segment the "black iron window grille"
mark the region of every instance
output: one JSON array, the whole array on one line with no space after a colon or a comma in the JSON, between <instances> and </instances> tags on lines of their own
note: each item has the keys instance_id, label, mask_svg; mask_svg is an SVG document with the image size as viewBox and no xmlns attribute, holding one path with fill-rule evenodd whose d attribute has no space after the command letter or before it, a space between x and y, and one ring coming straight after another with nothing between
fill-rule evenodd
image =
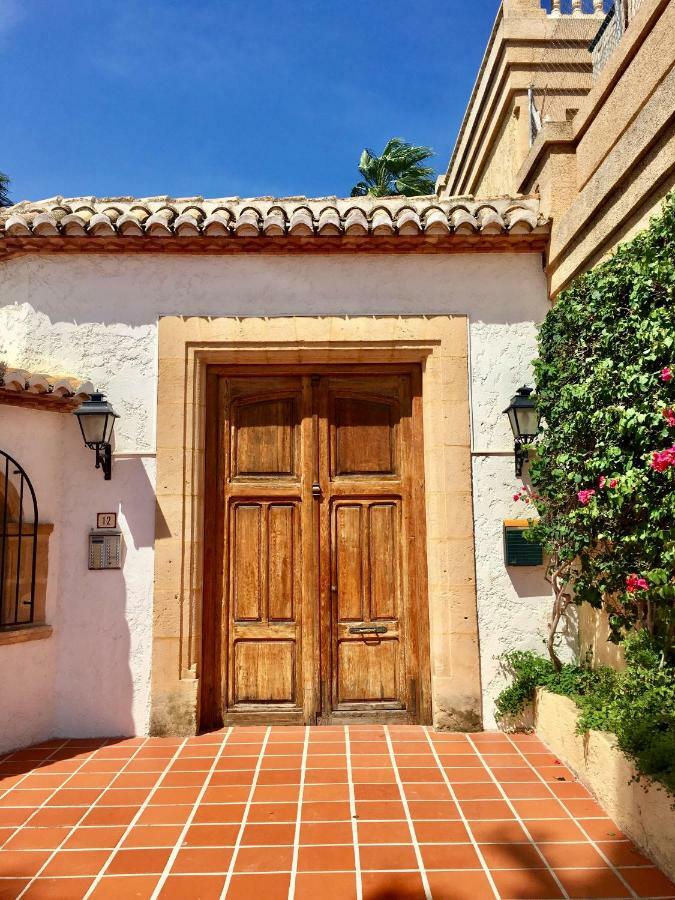
<instances>
[{"instance_id":1,"label":"black iron window grille","mask_svg":"<svg viewBox=\"0 0 675 900\"><path fill-rule=\"evenodd\" d=\"M0 449L0 630L32 624L35 617L35 593L38 529L38 510L34 489L22 466L8 454Z\"/></svg>"}]
</instances>

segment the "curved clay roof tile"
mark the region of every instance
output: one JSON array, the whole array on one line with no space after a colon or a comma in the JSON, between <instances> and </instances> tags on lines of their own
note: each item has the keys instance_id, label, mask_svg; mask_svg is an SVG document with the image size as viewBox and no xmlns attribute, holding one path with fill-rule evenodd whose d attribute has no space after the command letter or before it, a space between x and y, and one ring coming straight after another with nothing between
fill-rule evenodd
<instances>
[{"instance_id":1,"label":"curved clay roof tile","mask_svg":"<svg viewBox=\"0 0 675 900\"><path fill-rule=\"evenodd\" d=\"M283 209L278 206L273 206L268 211L263 220L263 230L266 235L275 236L280 236L286 234L286 220Z\"/></svg>"},{"instance_id":2,"label":"curved clay roof tile","mask_svg":"<svg viewBox=\"0 0 675 900\"><path fill-rule=\"evenodd\" d=\"M241 211L234 226L234 231L237 236L247 237L250 236L258 236L260 233L260 213L254 207L247 207Z\"/></svg>"},{"instance_id":3,"label":"curved clay roof tile","mask_svg":"<svg viewBox=\"0 0 675 900\"><path fill-rule=\"evenodd\" d=\"M230 221L231 217L220 212L215 212L205 218L202 227L203 232L209 236L222 236L230 233Z\"/></svg>"},{"instance_id":4,"label":"curved clay roof tile","mask_svg":"<svg viewBox=\"0 0 675 900\"><path fill-rule=\"evenodd\" d=\"M338 210L333 207L327 207L321 211L318 221L317 230L320 235L340 235L342 230L341 225L341 219Z\"/></svg>"},{"instance_id":5,"label":"curved clay roof tile","mask_svg":"<svg viewBox=\"0 0 675 900\"><path fill-rule=\"evenodd\" d=\"M522 207L516 207L506 211L504 218L505 218L509 232L515 234L522 234L529 233L537 227L538 223L538 217L533 211Z\"/></svg>"},{"instance_id":6,"label":"curved clay roof tile","mask_svg":"<svg viewBox=\"0 0 675 900\"><path fill-rule=\"evenodd\" d=\"M298 207L291 213L289 221L289 234L296 236L309 236L314 234L314 222L311 210L306 207Z\"/></svg>"},{"instance_id":7,"label":"curved clay roof tile","mask_svg":"<svg viewBox=\"0 0 675 900\"><path fill-rule=\"evenodd\" d=\"M184 212L176 218L173 224L174 233L182 237L192 237L200 234L200 226L199 221L193 213Z\"/></svg>"},{"instance_id":8,"label":"curved clay roof tile","mask_svg":"<svg viewBox=\"0 0 675 900\"><path fill-rule=\"evenodd\" d=\"M478 221L465 207L460 207L451 213L451 221L454 232L458 234L474 234L478 229Z\"/></svg>"},{"instance_id":9,"label":"curved clay roof tile","mask_svg":"<svg viewBox=\"0 0 675 900\"><path fill-rule=\"evenodd\" d=\"M86 232L87 221L81 215L74 213L70 213L62 218L60 225L63 233L70 236L83 236Z\"/></svg>"},{"instance_id":10,"label":"curved clay roof tile","mask_svg":"<svg viewBox=\"0 0 675 900\"><path fill-rule=\"evenodd\" d=\"M21 215L15 214L6 219L5 230L7 234L14 236L27 236L31 234L31 231L28 223L25 217Z\"/></svg>"},{"instance_id":11,"label":"curved clay roof tile","mask_svg":"<svg viewBox=\"0 0 675 900\"><path fill-rule=\"evenodd\" d=\"M59 234L56 219L49 213L39 213L33 218L32 228L33 234L41 236L51 236Z\"/></svg>"},{"instance_id":12,"label":"curved clay roof tile","mask_svg":"<svg viewBox=\"0 0 675 900\"><path fill-rule=\"evenodd\" d=\"M116 229L108 216L102 213L96 213L89 222L87 230L89 234L103 237L116 234Z\"/></svg>"},{"instance_id":13,"label":"curved clay roof tile","mask_svg":"<svg viewBox=\"0 0 675 900\"><path fill-rule=\"evenodd\" d=\"M369 226L367 217L364 211L358 208L351 208L345 216L344 225L345 234L352 235L367 235Z\"/></svg>"},{"instance_id":14,"label":"curved clay roof tile","mask_svg":"<svg viewBox=\"0 0 675 900\"><path fill-rule=\"evenodd\" d=\"M449 227L446 213L439 207L429 207L423 214L424 229L426 234L437 235L447 235L449 231Z\"/></svg>"},{"instance_id":15,"label":"curved clay roof tile","mask_svg":"<svg viewBox=\"0 0 675 900\"><path fill-rule=\"evenodd\" d=\"M396 224L398 233L402 235L412 235L419 234L422 229L420 217L414 209L410 207L404 207L397 213Z\"/></svg>"},{"instance_id":16,"label":"curved clay roof tile","mask_svg":"<svg viewBox=\"0 0 675 900\"><path fill-rule=\"evenodd\" d=\"M373 212L371 222L371 232L375 235L389 235L394 233L394 227L391 215L388 210L378 206Z\"/></svg>"}]
</instances>

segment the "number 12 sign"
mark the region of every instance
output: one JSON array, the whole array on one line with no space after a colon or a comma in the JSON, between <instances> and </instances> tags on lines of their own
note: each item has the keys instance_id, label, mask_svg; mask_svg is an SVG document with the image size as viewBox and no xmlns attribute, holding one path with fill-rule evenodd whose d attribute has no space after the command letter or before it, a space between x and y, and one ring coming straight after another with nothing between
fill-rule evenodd
<instances>
[{"instance_id":1,"label":"number 12 sign","mask_svg":"<svg viewBox=\"0 0 675 900\"><path fill-rule=\"evenodd\" d=\"M110 528L115 529L117 526L117 514L112 512L99 512L97 515L97 528L101 529Z\"/></svg>"}]
</instances>

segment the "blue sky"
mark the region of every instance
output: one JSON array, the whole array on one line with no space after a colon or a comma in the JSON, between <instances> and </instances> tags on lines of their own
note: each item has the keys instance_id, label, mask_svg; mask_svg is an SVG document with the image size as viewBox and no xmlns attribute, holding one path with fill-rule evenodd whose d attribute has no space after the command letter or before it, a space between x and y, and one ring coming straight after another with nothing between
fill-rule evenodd
<instances>
[{"instance_id":1,"label":"blue sky","mask_svg":"<svg viewBox=\"0 0 675 900\"><path fill-rule=\"evenodd\" d=\"M0 142L0 170L10 175L13 201L62 195L171 195L176 196L347 195L358 177L356 163L364 145L379 151L391 135L434 147L436 170L445 170L498 5L495 0L240 0L0 0L0 74L3 132Z\"/></svg>"}]
</instances>

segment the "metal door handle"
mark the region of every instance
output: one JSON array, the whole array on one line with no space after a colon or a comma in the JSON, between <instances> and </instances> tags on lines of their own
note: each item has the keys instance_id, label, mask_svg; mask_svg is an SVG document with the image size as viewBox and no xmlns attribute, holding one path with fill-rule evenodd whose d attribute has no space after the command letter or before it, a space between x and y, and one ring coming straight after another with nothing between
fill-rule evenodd
<instances>
[{"instance_id":1,"label":"metal door handle","mask_svg":"<svg viewBox=\"0 0 675 900\"><path fill-rule=\"evenodd\" d=\"M358 634L367 634L371 633L378 634L382 634L387 632L387 626L383 625L373 625L365 624L363 625L349 626L349 633Z\"/></svg>"},{"instance_id":2,"label":"metal door handle","mask_svg":"<svg viewBox=\"0 0 675 900\"><path fill-rule=\"evenodd\" d=\"M316 500L320 500L322 496L321 486L318 482L312 483L312 497Z\"/></svg>"}]
</instances>

